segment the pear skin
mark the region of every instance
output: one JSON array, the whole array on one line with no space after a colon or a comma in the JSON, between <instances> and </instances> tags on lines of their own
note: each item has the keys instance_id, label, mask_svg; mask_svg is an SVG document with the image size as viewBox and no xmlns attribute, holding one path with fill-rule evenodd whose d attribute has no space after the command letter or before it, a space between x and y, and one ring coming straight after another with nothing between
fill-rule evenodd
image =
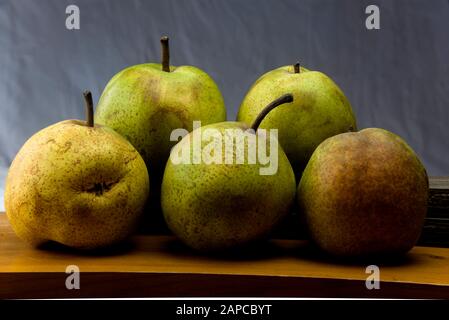
<instances>
[{"instance_id":1,"label":"pear skin","mask_svg":"<svg viewBox=\"0 0 449 320\"><path fill-rule=\"evenodd\" d=\"M6 181L5 200L6 213L13 229L19 238L34 245L39 245L50 240L75 248L89 249L107 246L123 240L132 232L142 212L149 194L149 179L147 169L142 158L132 145L112 129L96 124L92 127L79 120L66 120L50 126L36 133L24 144L11 164Z\"/></svg>"},{"instance_id":2,"label":"pear skin","mask_svg":"<svg viewBox=\"0 0 449 320\"><path fill-rule=\"evenodd\" d=\"M191 66L170 67L171 72L163 72L161 64L148 63L129 67L115 75L106 86L100 98L95 115L95 122L110 127L130 141L143 157L149 168L162 171L169 156L170 150L177 141L170 141L170 134L174 129L183 128L192 131L193 121L201 121L203 125L225 121L226 113L222 96L213 80L205 73L199 69Z\"/></svg>"},{"instance_id":3,"label":"pear skin","mask_svg":"<svg viewBox=\"0 0 449 320\"><path fill-rule=\"evenodd\" d=\"M314 152L303 174L298 187L297 200L305 219L310 235L318 246L332 255L350 257L381 255L398 255L409 251L415 244L419 237L427 210L428 188L428 178L424 167L415 153L399 136L382 129L371 128L355 132L340 134L325 140Z\"/></svg>"},{"instance_id":4,"label":"pear skin","mask_svg":"<svg viewBox=\"0 0 449 320\"><path fill-rule=\"evenodd\" d=\"M170 150L177 142L170 139L171 132L176 129L185 129L190 133L193 129L193 121L200 121L202 125L226 121L226 110L221 93L213 79L206 73L200 69L192 66L169 66L168 38L164 37L161 39L162 49L162 63L146 63L129 67L121 71L112 78L106 86L100 98L95 115L95 122L110 127L127 139L138 151L142 156L151 174L152 193L147 210L149 214L145 215L141 225L143 231L159 232L166 229L160 210L160 187L165 166L170 154Z\"/></svg>"},{"instance_id":5,"label":"pear skin","mask_svg":"<svg viewBox=\"0 0 449 320\"><path fill-rule=\"evenodd\" d=\"M274 110L265 118L260 127L265 128L277 128L279 132L279 140L297 175L299 177L316 147L325 139L334 135L356 129L356 120L349 101L335 82L323 73L316 71L311 71L296 64L292 66L284 66L268 72L260 77L251 87L242 102L238 113L237 120L251 124L260 112L264 105L281 95L290 92L294 98L294 102L279 107Z\"/></svg>"},{"instance_id":6,"label":"pear skin","mask_svg":"<svg viewBox=\"0 0 449 320\"><path fill-rule=\"evenodd\" d=\"M296 189L294 172L285 154L279 144L269 136L256 138L269 145L276 142L277 158L277 171L273 174L262 175L260 169L265 166L258 159L253 164L248 161L237 162L238 155L247 154L250 147L249 140L235 144L230 157L233 161L226 163L226 149L223 142L233 129L244 133L250 126L241 122L222 122L198 128L186 136L173 148L164 173L161 196L163 213L168 226L185 244L197 250L206 251L222 250L236 247L264 237L287 215L294 201ZM202 134L211 129L215 130L217 136L224 139L201 139L201 150L208 150L215 155L219 154L215 162L207 163L203 161L194 165L193 160L195 156L194 137ZM187 150L192 163L180 163L175 159L183 150Z\"/></svg>"}]
</instances>

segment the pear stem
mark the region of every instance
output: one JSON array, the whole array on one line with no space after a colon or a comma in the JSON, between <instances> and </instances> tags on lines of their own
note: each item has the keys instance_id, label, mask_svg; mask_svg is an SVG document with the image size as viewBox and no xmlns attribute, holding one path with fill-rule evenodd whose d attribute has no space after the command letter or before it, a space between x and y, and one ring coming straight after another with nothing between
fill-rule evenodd
<instances>
[{"instance_id":1,"label":"pear stem","mask_svg":"<svg viewBox=\"0 0 449 320\"><path fill-rule=\"evenodd\" d=\"M300 73L300 64L298 61L295 65L294 63L294 73Z\"/></svg>"},{"instance_id":2,"label":"pear stem","mask_svg":"<svg viewBox=\"0 0 449 320\"><path fill-rule=\"evenodd\" d=\"M91 91L87 90L83 93L85 102L86 118L86 122L88 127L94 127L94 120L93 103Z\"/></svg>"},{"instance_id":3,"label":"pear stem","mask_svg":"<svg viewBox=\"0 0 449 320\"><path fill-rule=\"evenodd\" d=\"M162 70L166 72L170 72L170 67L169 62L170 58L169 45L169 39L167 36L163 36L160 40L162 49Z\"/></svg>"},{"instance_id":4,"label":"pear stem","mask_svg":"<svg viewBox=\"0 0 449 320\"><path fill-rule=\"evenodd\" d=\"M262 110L256 118L251 127L254 131L256 131L263 120L267 115L268 113L278 106L283 104L292 102L293 98L292 94L286 94L282 96L273 101Z\"/></svg>"}]
</instances>

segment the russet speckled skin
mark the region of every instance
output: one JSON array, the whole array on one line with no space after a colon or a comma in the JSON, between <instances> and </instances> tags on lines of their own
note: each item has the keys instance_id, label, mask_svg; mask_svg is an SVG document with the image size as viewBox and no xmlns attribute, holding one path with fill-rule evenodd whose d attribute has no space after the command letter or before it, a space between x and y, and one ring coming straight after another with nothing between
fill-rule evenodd
<instances>
[{"instance_id":1,"label":"russet speckled skin","mask_svg":"<svg viewBox=\"0 0 449 320\"><path fill-rule=\"evenodd\" d=\"M398 136L383 129L369 128L359 132L339 134L324 141L314 152L304 172L298 187L297 199L312 237L319 247L331 254L339 256L361 256L399 254L409 251L414 245L419 237L427 210L428 178L425 169L412 149Z\"/></svg>"},{"instance_id":2,"label":"russet speckled skin","mask_svg":"<svg viewBox=\"0 0 449 320\"><path fill-rule=\"evenodd\" d=\"M299 177L316 147L327 138L340 133L347 132L349 128L356 130L356 121L350 103L337 85L323 73L306 69L301 67L299 73L294 73L294 66L284 66L271 71L263 75L252 85L241 104L238 115L237 120L251 124L260 112L262 108L277 97L288 92L293 94L294 99L292 103L277 107L261 123L260 128L277 128L279 132L279 140L297 175Z\"/></svg>"},{"instance_id":3,"label":"russet speckled skin","mask_svg":"<svg viewBox=\"0 0 449 320\"><path fill-rule=\"evenodd\" d=\"M161 64L148 63L129 67L116 74L105 87L95 112L95 121L100 124L107 125L129 140L143 157L151 173L152 181L158 180L157 177L161 177L171 149L176 142L170 141L170 134L174 129L184 128L191 132L194 119L200 121L205 125L226 120L226 111L221 93L215 83L206 73L199 69L191 66L170 67L170 72L163 72Z\"/></svg>"},{"instance_id":4,"label":"russet speckled skin","mask_svg":"<svg viewBox=\"0 0 449 320\"><path fill-rule=\"evenodd\" d=\"M185 243L196 250L209 251L231 248L260 238L269 233L276 224L287 214L294 200L296 188L293 170L284 152L278 147L278 172L273 175L260 175L260 163L252 164L173 164L171 160L167 162L162 185L162 207L167 226ZM239 129L244 130L248 128L245 123L231 122L224 122L199 128L194 131L214 128L220 131L222 135L226 134L224 129ZM192 132L181 140L174 148L170 157L192 139ZM211 143L202 141L202 146ZM192 144L190 150L193 157ZM236 148L234 148L234 158L236 153ZM243 147L247 150L248 144Z\"/></svg>"},{"instance_id":5,"label":"russet speckled skin","mask_svg":"<svg viewBox=\"0 0 449 320\"><path fill-rule=\"evenodd\" d=\"M23 146L13 161L9 171L6 183L5 200L6 214L16 234L22 239L34 245L38 245L51 240L76 248L88 249L107 246L122 240L131 233L145 205L149 192L149 177L144 161L132 145L113 130L103 126L87 127L83 121L67 120L50 126L33 135Z\"/></svg>"}]
</instances>

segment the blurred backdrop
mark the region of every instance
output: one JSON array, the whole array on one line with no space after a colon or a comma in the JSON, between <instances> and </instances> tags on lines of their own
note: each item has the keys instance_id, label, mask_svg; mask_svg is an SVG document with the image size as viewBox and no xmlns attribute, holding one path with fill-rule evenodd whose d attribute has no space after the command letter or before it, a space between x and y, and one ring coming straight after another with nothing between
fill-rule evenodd
<instances>
[{"instance_id":1,"label":"blurred backdrop","mask_svg":"<svg viewBox=\"0 0 449 320\"><path fill-rule=\"evenodd\" d=\"M210 74L222 91L228 111L228 119L235 119L240 102L251 84L265 71L300 60L305 67L322 71L334 79L350 99L360 127L383 127L404 137L423 160L430 175L449 175L449 0L389 0L385 1L333 0L191 0L187 1L87 0L0 0L0 210L3 210L3 187L7 168L22 144L38 130L62 119L84 117L82 91L90 88L96 101L108 80L126 66L160 59L159 37L167 34L171 41L171 62L175 65L195 65ZM375 3L380 9L380 30L367 30L365 7ZM80 10L80 30L66 29L66 6L76 4Z\"/></svg>"}]
</instances>

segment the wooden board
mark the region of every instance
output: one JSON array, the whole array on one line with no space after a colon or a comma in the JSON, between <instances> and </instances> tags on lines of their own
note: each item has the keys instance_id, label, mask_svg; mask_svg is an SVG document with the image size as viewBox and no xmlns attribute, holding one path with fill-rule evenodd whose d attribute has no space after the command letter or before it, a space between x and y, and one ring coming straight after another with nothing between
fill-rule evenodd
<instances>
[{"instance_id":1,"label":"wooden board","mask_svg":"<svg viewBox=\"0 0 449 320\"><path fill-rule=\"evenodd\" d=\"M442 176L440 177L430 177L429 182L429 190L428 211L421 236L418 243L421 245L430 246L449 247L449 176Z\"/></svg>"},{"instance_id":2,"label":"wooden board","mask_svg":"<svg viewBox=\"0 0 449 320\"><path fill-rule=\"evenodd\" d=\"M439 177L431 177L429 180L429 201L428 205L429 209L429 213L428 215L434 218L444 218L449 220L449 176L443 176Z\"/></svg>"},{"instance_id":3,"label":"wooden board","mask_svg":"<svg viewBox=\"0 0 449 320\"><path fill-rule=\"evenodd\" d=\"M13 232L4 214L0 214L0 298L106 297L173 297L212 296L351 297L428 298L449 298L449 249L439 248L416 247L404 258L394 262L367 261L361 264L338 262L317 254L305 241L291 240L275 240L233 255L212 257L198 254L187 249L171 236L157 236L143 235L135 236L129 243L111 250L96 253L78 252L55 246L39 249L32 248L18 239ZM380 268L380 290L368 290L364 283L368 276L365 272L368 264L377 264ZM66 268L71 264L80 268L80 290L69 290L65 288Z\"/></svg>"}]
</instances>

